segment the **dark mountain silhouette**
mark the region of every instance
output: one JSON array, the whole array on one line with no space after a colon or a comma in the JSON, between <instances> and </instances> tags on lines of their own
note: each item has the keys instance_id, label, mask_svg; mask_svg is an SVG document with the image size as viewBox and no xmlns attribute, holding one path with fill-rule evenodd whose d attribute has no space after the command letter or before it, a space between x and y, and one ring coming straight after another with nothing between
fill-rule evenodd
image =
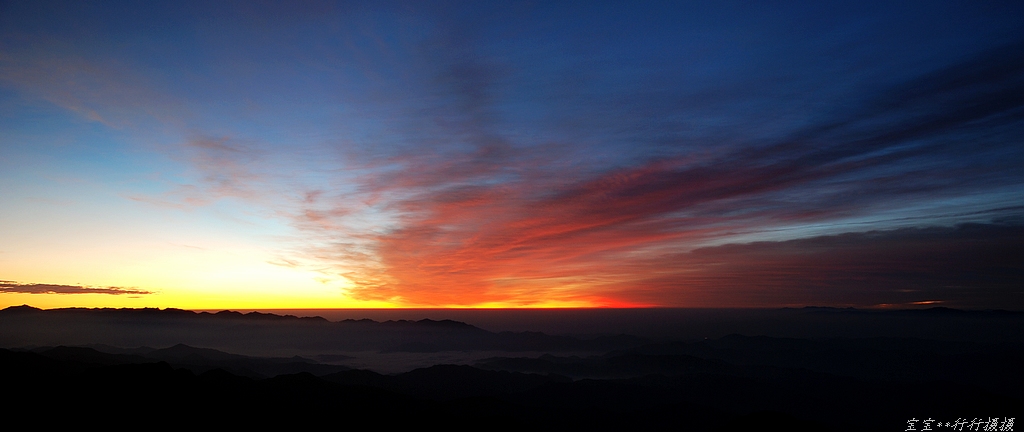
<instances>
[{"instance_id":1,"label":"dark mountain silhouette","mask_svg":"<svg viewBox=\"0 0 1024 432\"><path fill-rule=\"evenodd\" d=\"M585 339L534 332L489 332L464 323L440 320L350 321L334 322L268 314L202 313L174 310L43 310L21 307L0 311L0 334L24 342L29 337L13 333L32 324L40 326L29 330L50 339L82 340L96 335L90 346L47 346L25 343L20 350L0 349L0 378L4 384L8 412L40 418L59 411L62 419L87 419L116 408L135 418L160 419L161 425L189 428L197 424L238 427L316 427L332 422L366 419L378 426L461 429L681 430L720 431L768 429L830 431L905 430L908 419L1014 418L1023 406L1024 346L1019 342L965 342L904 338L791 338L737 335L701 340L648 340L624 335ZM504 355L484 357L471 365L440 364L389 374L317 362L355 359L331 348L331 342L392 355L442 359L454 347ZM248 338L238 346L266 343L274 353L298 346L328 350L315 356L258 356L182 343L160 344L150 340L133 348L111 342L165 338L190 334L184 341ZM800 310L812 314L852 314L856 310Z\"/></svg>"},{"instance_id":2,"label":"dark mountain silhouette","mask_svg":"<svg viewBox=\"0 0 1024 432\"><path fill-rule=\"evenodd\" d=\"M658 344L591 357L557 357L548 355L533 359L490 359L477 366L441 365L390 375L362 370L349 370L318 376L307 371L259 379L216 368L201 373L132 355L103 353L86 347L63 347L20 352L0 349L0 375L9 394L20 395L11 405L14 409L37 410L36 402L48 394L69 395L79 401L70 411L82 413L102 407L101 400L116 400L128 395L148 401L144 411L152 415L176 414L176 421L197 420L202 416L244 416L256 412L269 421L285 421L300 412L304 421L327 420L337 415L390 416L394 424L423 427L432 424L465 427L482 424L549 429L559 427L611 430L630 427L651 430L740 430L758 421L788 430L888 430L923 412L932 417L947 415L957 417L987 415L1014 416L1023 402L1016 391L985 388L944 376L920 379L861 378L794 367L733 363L668 352L689 350L686 344ZM761 351L775 343L787 348L805 341L733 337L714 341L737 351ZM230 364L242 358L274 362L282 359L256 359L182 345L153 352L173 352L185 357L195 352L209 354L208 361ZM588 373L629 378L573 379L562 375L501 370L527 367L557 369L575 374ZM1006 378L1019 379L1021 372L1012 372ZM254 421L250 418L241 418L241 424Z\"/></svg>"}]
</instances>

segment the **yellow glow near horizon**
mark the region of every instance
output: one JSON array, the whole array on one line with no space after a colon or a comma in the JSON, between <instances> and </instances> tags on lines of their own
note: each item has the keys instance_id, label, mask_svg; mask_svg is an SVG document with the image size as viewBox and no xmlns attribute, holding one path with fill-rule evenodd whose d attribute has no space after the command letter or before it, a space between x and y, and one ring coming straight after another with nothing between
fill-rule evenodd
<instances>
[{"instance_id":1,"label":"yellow glow near horizon","mask_svg":"<svg viewBox=\"0 0 1024 432\"><path fill-rule=\"evenodd\" d=\"M399 298L389 300L359 300L347 295L353 284L345 277L323 273L313 264L292 264L293 259L282 259L278 251L282 249L273 237L229 232L225 235L181 222L167 225L166 230L148 232L107 221L70 227L74 220L59 219L51 222L58 228L45 235L21 238L13 231L0 234L0 239L20 253L0 256L0 279L25 284L46 284L102 288L113 287L146 291L151 294L54 294L0 293L0 308L25 304L45 309L75 307L98 308L175 308L197 310L219 309L448 308L500 309L547 308L642 307L646 305L626 304L600 297L576 296L587 288L570 280L557 280L559 296L547 299L512 296L507 300L454 304L422 304ZM512 278L504 282L512 292L527 293L538 290L537 280ZM87 233L76 237L75 232Z\"/></svg>"},{"instance_id":2,"label":"yellow glow near horizon","mask_svg":"<svg viewBox=\"0 0 1024 432\"><path fill-rule=\"evenodd\" d=\"M323 274L314 271L271 264L273 257L257 249L238 247L215 250L173 248L151 249L140 256L128 257L121 250L98 254L56 253L51 260L25 260L3 271L0 279L28 284L46 284L93 287L115 287L148 291L152 294L52 294L0 293L0 307L25 304L42 308L83 307L148 307L193 309L278 308L298 308L395 307L389 302L355 300L344 294L350 283L342 278L324 278Z\"/></svg>"}]
</instances>

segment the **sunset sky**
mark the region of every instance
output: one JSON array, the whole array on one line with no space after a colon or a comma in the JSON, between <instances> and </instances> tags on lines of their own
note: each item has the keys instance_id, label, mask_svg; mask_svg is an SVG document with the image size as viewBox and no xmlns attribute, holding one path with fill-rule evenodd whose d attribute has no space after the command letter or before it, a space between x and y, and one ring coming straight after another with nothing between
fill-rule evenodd
<instances>
[{"instance_id":1,"label":"sunset sky","mask_svg":"<svg viewBox=\"0 0 1024 432\"><path fill-rule=\"evenodd\" d=\"M1024 1L866 2L843 2L156 2L0 1L0 307L27 304L39 307L318 308L365 307L781 307L786 306L1024 308Z\"/></svg>"}]
</instances>

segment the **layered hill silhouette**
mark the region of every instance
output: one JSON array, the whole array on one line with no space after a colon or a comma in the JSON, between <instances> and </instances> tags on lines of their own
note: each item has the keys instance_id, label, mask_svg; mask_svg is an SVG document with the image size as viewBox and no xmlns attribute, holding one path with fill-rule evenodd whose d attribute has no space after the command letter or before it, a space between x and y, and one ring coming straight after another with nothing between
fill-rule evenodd
<instances>
[{"instance_id":1,"label":"layered hill silhouette","mask_svg":"<svg viewBox=\"0 0 1024 432\"><path fill-rule=\"evenodd\" d=\"M905 430L909 418L945 420L1016 417L1024 405L1024 347L1021 343L956 342L906 338L841 338L807 339L738 335L702 340L651 340L628 336L585 339L536 333L490 332L455 321L331 321L275 315L143 310L41 310L21 307L0 311L0 327L7 349L0 349L0 373L12 412L30 416L59 411L69 418L91 418L116 406L135 416L158 418L169 427L214 424L235 427L277 425L318 427L355 420L376 426L461 429L680 430L710 431L775 429L826 431ZM450 349L507 353L464 364L439 364L393 373L348 367L341 352L375 350L413 356L433 356ZM336 354L317 356L260 356L190 344L205 340L217 342L242 335L299 348L323 348ZM9 344L33 339L13 333L30 325L40 326L33 335L68 341L91 340L82 344ZM147 344L123 345L110 342L146 340ZM183 337L173 343L157 343L177 336Z\"/></svg>"}]
</instances>

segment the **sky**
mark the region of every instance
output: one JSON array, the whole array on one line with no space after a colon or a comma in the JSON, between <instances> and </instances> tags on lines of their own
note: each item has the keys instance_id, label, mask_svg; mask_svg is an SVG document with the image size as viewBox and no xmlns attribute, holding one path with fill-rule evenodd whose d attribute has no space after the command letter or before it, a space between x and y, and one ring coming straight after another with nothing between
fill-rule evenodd
<instances>
[{"instance_id":1,"label":"sky","mask_svg":"<svg viewBox=\"0 0 1024 432\"><path fill-rule=\"evenodd\" d=\"M1024 310L1024 2L730 2L191 2L57 2L0 1L0 306L238 308L478 307L945 307Z\"/></svg>"}]
</instances>

